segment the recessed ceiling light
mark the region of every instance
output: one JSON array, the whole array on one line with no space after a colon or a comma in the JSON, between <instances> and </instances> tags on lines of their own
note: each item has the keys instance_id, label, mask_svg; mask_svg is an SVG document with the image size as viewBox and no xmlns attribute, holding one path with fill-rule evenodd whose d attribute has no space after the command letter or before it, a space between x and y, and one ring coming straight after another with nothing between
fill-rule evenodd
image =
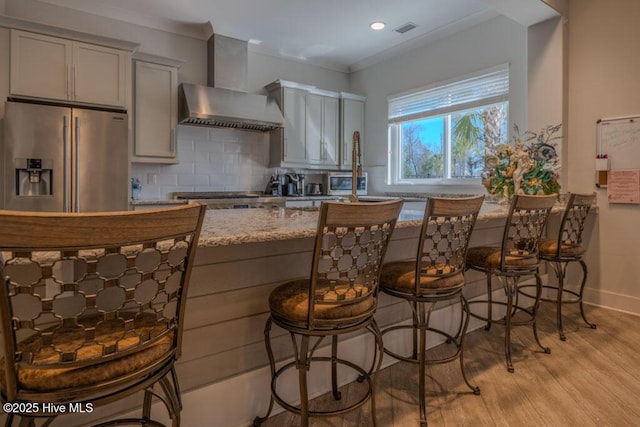
<instances>
[{"instance_id":1,"label":"recessed ceiling light","mask_svg":"<svg viewBox=\"0 0 640 427\"><path fill-rule=\"evenodd\" d=\"M380 30L384 29L386 24L384 22L380 21L375 21L377 22L372 22L370 25L371 29L376 30Z\"/></svg>"}]
</instances>

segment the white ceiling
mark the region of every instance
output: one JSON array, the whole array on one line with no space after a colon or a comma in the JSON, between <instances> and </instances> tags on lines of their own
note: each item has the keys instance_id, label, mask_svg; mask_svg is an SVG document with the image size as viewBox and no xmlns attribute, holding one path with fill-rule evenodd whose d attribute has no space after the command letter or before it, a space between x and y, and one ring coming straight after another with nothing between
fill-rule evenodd
<instances>
[{"instance_id":1,"label":"white ceiling","mask_svg":"<svg viewBox=\"0 0 640 427\"><path fill-rule=\"evenodd\" d=\"M540 22L558 14L540 0L279 0L40 0L40 1L158 29L170 31L198 38L208 38L211 32L251 42L252 48L343 71L352 71L451 33L464 29L502 13L524 25ZM396 33L395 29L409 22L416 24L416 28L404 34ZM379 20L386 22L387 26L383 31L374 31L369 28L370 23Z\"/></svg>"}]
</instances>

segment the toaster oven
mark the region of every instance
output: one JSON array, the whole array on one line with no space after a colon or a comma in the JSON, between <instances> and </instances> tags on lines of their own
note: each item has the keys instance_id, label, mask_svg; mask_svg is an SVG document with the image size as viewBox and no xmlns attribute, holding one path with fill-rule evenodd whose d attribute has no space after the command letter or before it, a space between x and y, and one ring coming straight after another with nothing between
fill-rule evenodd
<instances>
[{"instance_id":1,"label":"toaster oven","mask_svg":"<svg viewBox=\"0 0 640 427\"><path fill-rule=\"evenodd\" d=\"M323 187L327 195L350 195L352 192L352 173L329 172L323 175ZM356 195L367 195L367 173L365 172L361 177L357 178L357 186Z\"/></svg>"}]
</instances>

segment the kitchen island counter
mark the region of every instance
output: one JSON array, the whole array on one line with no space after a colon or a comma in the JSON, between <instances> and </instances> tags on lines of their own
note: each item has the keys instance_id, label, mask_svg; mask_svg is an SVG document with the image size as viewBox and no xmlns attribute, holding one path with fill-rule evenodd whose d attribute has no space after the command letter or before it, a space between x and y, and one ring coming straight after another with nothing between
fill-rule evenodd
<instances>
[{"instance_id":1,"label":"kitchen island counter","mask_svg":"<svg viewBox=\"0 0 640 427\"><path fill-rule=\"evenodd\" d=\"M208 210L204 221L200 239L200 246L210 246L233 245L311 237L315 235L318 217L319 208L256 208L252 209L222 209ZM484 203L478 220L480 223L495 219L505 218L508 212L508 206L491 203ZM405 208L401 212L397 228L412 227L419 226L423 215L423 210ZM563 206L558 206L553 210L560 211Z\"/></svg>"}]
</instances>

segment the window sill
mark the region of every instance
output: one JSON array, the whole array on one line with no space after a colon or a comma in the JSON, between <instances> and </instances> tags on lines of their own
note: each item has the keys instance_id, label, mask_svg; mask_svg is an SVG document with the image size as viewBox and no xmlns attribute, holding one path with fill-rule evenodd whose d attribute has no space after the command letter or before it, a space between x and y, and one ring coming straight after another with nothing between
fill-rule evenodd
<instances>
[{"instance_id":1,"label":"window sill","mask_svg":"<svg viewBox=\"0 0 640 427\"><path fill-rule=\"evenodd\" d=\"M441 193L464 194L486 194L486 190L482 185L480 179L457 179L451 180L437 179L427 183L421 182L417 183L407 182L402 182L386 185L384 191L389 192L416 193Z\"/></svg>"}]
</instances>

